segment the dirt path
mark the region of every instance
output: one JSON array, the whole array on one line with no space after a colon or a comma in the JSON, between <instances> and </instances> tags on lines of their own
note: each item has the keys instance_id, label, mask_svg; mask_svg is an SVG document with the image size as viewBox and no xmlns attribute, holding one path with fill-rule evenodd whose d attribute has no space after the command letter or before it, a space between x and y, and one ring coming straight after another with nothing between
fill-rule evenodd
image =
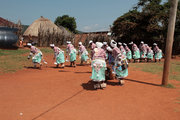
<instances>
[{"instance_id":1,"label":"dirt path","mask_svg":"<svg viewBox=\"0 0 180 120\"><path fill-rule=\"evenodd\" d=\"M59 69L53 68L52 63L47 68L45 67L41 70L36 69L26 68L22 71L18 71L17 73L2 75L0 77L0 119L3 120L180 120L180 104L177 103L177 100L180 96L180 82L172 81L177 87L176 89L170 89L159 86L161 82L161 78L155 75L148 73L137 71L132 68L129 69L129 75L124 86L118 86L115 79L108 82L108 87L104 90L93 90L93 87L90 81L91 71L90 66L78 66L75 68L66 67L65 69ZM52 60L48 60L49 64L54 62Z\"/></svg>"}]
</instances>

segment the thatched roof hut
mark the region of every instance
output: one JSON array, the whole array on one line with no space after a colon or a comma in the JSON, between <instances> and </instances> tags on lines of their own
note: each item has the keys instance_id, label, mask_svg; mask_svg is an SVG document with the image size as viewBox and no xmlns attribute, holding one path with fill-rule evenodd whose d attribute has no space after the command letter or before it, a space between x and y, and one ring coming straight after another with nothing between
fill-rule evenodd
<instances>
[{"instance_id":1,"label":"thatched roof hut","mask_svg":"<svg viewBox=\"0 0 180 120\"><path fill-rule=\"evenodd\" d=\"M33 22L26 30L23 35L26 36L31 36L38 37L39 30L41 29L43 31L49 31L51 33L55 32L60 33L62 33L62 30L51 21L48 19L41 16L41 17Z\"/></svg>"},{"instance_id":2,"label":"thatched roof hut","mask_svg":"<svg viewBox=\"0 0 180 120\"><path fill-rule=\"evenodd\" d=\"M33 42L37 43L38 39L39 32L43 32L45 33L47 32L51 34L58 33L58 34L62 34L62 30L51 21L48 19L41 16L41 17L33 22L26 30L23 35L24 39L25 44L26 43L29 42Z\"/></svg>"},{"instance_id":3,"label":"thatched roof hut","mask_svg":"<svg viewBox=\"0 0 180 120\"><path fill-rule=\"evenodd\" d=\"M25 43L30 42L37 43L38 46L48 46L49 43L63 44L66 41L70 39L72 39L73 36L74 35L63 27L61 26L56 26L53 22L48 19L41 16L41 17L33 22L26 30L23 35L24 37L24 41Z\"/></svg>"}]
</instances>

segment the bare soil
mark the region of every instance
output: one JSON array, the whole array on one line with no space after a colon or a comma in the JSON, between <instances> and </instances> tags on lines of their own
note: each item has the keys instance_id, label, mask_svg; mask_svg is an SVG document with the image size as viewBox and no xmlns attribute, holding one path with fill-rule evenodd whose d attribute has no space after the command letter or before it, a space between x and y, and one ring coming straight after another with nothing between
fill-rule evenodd
<instances>
[{"instance_id":1,"label":"bare soil","mask_svg":"<svg viewBox=\"0 0 180 120\"><path fill-rule=\"evenodd\" d=\"M130 67L129 70L129 76L125 80L125 86L119 86L116 80L112 80L108 81L107 89L101 90L94 90L93 85L90 78L91 74L91 67L87 65L85 66L77 66L76 68L68 67L68 66L63 69L57 68L53 64L52 57L47 60L49 64L47 67L44 65L41 70L37 69L27 66L22 70L15 73L0 75L0 119L3 120L180 120L180 99L180 82L171 80L170 83L173 83L176 87L175 89L167 88L160 86L161 82L161 77L148 73L143 72Z\"/></svg>"}]
</instances>

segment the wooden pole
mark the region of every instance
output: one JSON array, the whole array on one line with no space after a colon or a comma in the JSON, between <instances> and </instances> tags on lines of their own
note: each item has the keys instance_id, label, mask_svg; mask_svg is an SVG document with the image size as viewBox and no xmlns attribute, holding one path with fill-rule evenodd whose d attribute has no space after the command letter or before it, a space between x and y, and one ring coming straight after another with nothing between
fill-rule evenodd
<instances>
[{"instance_id":1,"label":"wooden pole","mask_svg":"<svg viewBox=\"0 0 180 120\"><path fill-rule=\"evenodd\" d=\"M166 42L165 57L163 72L162 83L162 85L167 85L168 83L169 76L170 66L170 62L171 58L172 50L174 35L175 24L176 18L176 14L177 10L178 0L171 0L171 4L170 2L171 5L169 19L168 30Z\"/></svg>"}]
</instances>

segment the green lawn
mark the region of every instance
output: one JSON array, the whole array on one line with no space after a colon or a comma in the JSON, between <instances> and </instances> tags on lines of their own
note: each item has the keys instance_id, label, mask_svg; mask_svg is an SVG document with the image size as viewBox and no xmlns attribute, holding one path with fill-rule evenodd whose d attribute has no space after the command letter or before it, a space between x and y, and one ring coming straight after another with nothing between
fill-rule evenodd
<instances>
[{"instance_id":1,"label":"green lawn","mask_svg":"<svg viewBox=\"0 0 180 120\"><path fill-rule=\"evenodd\" d=\"M32 65L32 61L27 59L27 57L29 54L30 50L29 49L25 49L9 50L4 50L0 49L0 74L15 72L18 70L22 69L26 66L30 66ZM45 56L48 55L52 55L53 57L54 53L53 50L49 47L44 47L40 48L40 49ZM66 50L64 47L63 49L66 55ZM78 64L80 62L79 59L77 60ZM46 59L45 57L44 59Z\"/></svg>"},{"instance_id":2,"label":"green lawn","mask_svg":"<svg viewBox=\"0 0 180 120\"><path fill-rule=\"evenodd\" d=\"M24 55L27 54L28 54L29 50L17 49L19 50L1 50L0 48L0 74L5 73L14 72L18 70L23 68L26 63L28 63L27 56Z\"/></svg>"},{"instance_id":3,"label":"green lawn","mask_svg":"<svg viewBox=\"0 0 180 120\"><path fill-rule=\"evenodd\" d=\"M156 74L162 76L163 70L163 62L159 62L155 63L130 63L130 67L133 67L141 70L145 72L149 72L153 74ZM170 76L170 80L176 80L180 81L180 61L176 60L171 60Z\"/></svg>"},{"instance_id":4,"label":"green lawn","mask_svg":"<svg viewBox=\"0 0 180 120\"><path fill-rule=\"evenodd\" d=\"M26 49L9 50L4 50L0 49L0 74L13 72L17 72L16 71L24 68L24 66L29 66L33 63L31 63L31 59L29 60L28 61L27 57L29 54L30 50ZM50 48L40 48L43 54L47 55L49 54L53 54L53 50Z\"/></svg>"}]
</instances>

